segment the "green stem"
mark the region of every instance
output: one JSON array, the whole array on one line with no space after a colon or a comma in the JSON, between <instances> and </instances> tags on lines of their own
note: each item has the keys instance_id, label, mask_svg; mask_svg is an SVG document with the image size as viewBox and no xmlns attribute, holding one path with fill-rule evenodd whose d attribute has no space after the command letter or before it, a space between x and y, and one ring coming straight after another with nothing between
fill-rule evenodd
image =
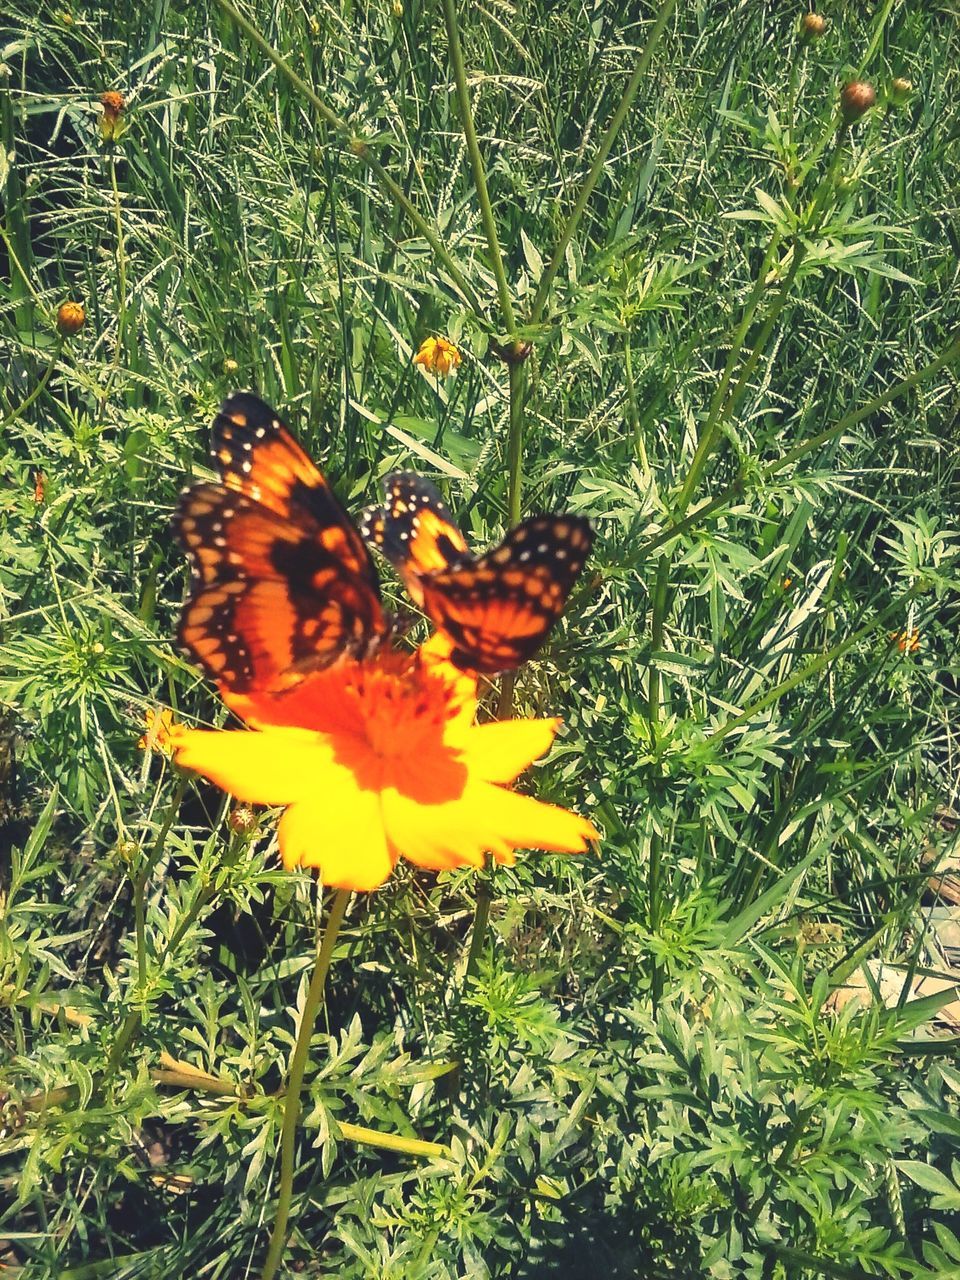
<instances>
[{"instance_id":1,"label":"green stem","mask_svg":"<svg viewBox=\"0 0 960 1280\"><path fill-rule=\"evenodd\" d=\"M465 974L468 978L475 973L481 955L493 897L491 885L481 877L478 881L476 909Z\"/></svg>"},{"instance_id":2,"label":"green stem","mask_svg":"<svg viewBox=\"0 0 960 1280\"><path fill-rule=\"evenodd\" d=\"M846 415L834 425L802 442L762 469L761 476L765 481L844 433L881 408L893 402L949 364L960 358L960 334L956 334L933 360L887 390ZM691 513L653 537L637 551L618 563L624 567L636 567L658 549L697 525L717 515L744 492L745 474L741 473L717 495Z\"/></svg>"},{"instance_id":3,"label":"green stem","mask_svg":"<svg viewBox=\"0 0 960 1280\"><path fill-rule=\"evenodd\" d=\"M508 465L508 522L511 527L519 522L522 510L523 460L523 414L526 382L523 365L518 362L509 365L509 383L510 411L507 455Z\"/></svg>"},{"instance_id":4,"label":"green stem","mask_svg":"<svg viewBox=\"0 0 960 1280\"><path fill-rule=\"evenodd\" d=\"M508 475L508 525L513 528L520 520L522 508L523 462L523 414L526 382L523 363L515 360L509 366L509 429L507 447ZM502 679L498 703L498 717L502 719L509 718L512 712L515 683L515 672L508 672Z\"/></svg>"},{"instance_id":5,"label":"green stem","mask_svg":"<svg viewBox=\"0 0 960 1280\"><path fill-rule=\"evenodd\" d=\"M270 44L255 26L228 0L216 0L219 5L287 79L311 104L320 116L340 137L346 143L349 150L371 173L396 206L400 207L413 225L425 239L477 316L483 313L476 295L443 243L439 235L412 203L400 185L395 182L371 152L368 143L356 137L348 122L334 112Z\"/></svg>"},{"instance_id":6,"label":"green stem","mask_svg":"<svg viewBox=\"0 0 960 1280\"><path fill-rule=\"evenodd\" d=\"M670 557L664 554L659 560L653 596L653 609L651 633L651 654L648 672L648 710L651 738L651 749L655 755L657 751L656 736L662 710L662 685L657 656L662 648L665 624L668 606ZM649 926L651 934L657 933L661 917L661 872L663 845L661 833L655 830L651 838L648 876L649 890ZM651 995L654 1013L658 1008L662 993L663 975L659 963L653 958L651 974Z\"/></svg>"},{"instance_id":7,"label":"green stem","mask_svg":"<svg viewBox=\"0 0 960 1280\"><path fill-rule=\"evenodd\" d=\"M117 177L114 144L109 142L108 162L113 200L113 207L116 241L117 287L117 333L113 359L102 391L98 399L97 418L101 418L121 366L127 319L127 284L122 205Z\"/></svg>"},{"instance_id":8,"label":"green stem","mask_svg":"<svg viewBox=\"0 0 960 1280\"><path fill-rule=\"evenodd\" d=\"M566 250L578 227L592 192L602 173L606 160L630 109L666 24L676 6L676 0L663 0L652 27L645 46L601 143L572 210L564 226L551 259L542 276L531 308L530 319L532 324L538 323L542 317L553 281L564 258Z\"/></svg>"},{"instance_id":9,"label":"green stem","mask_svg":"<svg viewBox=\"0 0 960 1280\"><path fill-rule=\"evenodd\" d=\"M267 1254L260 1280L273 1280L286 1245L288 1219L292 1201L296 1131L300 1114L300 1099L314 1025L323 1000L327 975L340 927L350 896L350 890L338 890L331 906L328 920L317 955L314 971L307 993L287 1080L280 1146L280 1186L275 1217Z\"/></svg>"},{"instance_id":10,"label":"green stem","mask_svg":"<svg viewBox=\"0 0 960 1280\"><path fill-rule=\"evenodd\" d=\"M780 244L782 232L775 230L771 237L733 339L721 379L713 395L707 418L676 505L681 518L685 513L720 430L722 411L730 403L727 393L738 360L764 290L764 282Z\"/></svg>"},{"instance_id":11,"label":"green stem","mask_svg":"<svg viewBox=\"0 0 960 1280\"><path fill-rule=\"evenodd\" d=\"M493 211L487 186L485 169L476 134L457 22L456 0L443 0L444 19L448 38L449 52L456 86L460 118L475 183L481 216L497 287L500 309L510 339L516 338L516 325L510 289L498 239Z\"/></svg>"},{"instance_id":12,"label":"green stem","mask_svg":"<svg viewBox=\"0 0 960 1280\"><path fill-rule=\"evenodd\" d=\"M47 365L37 384L20 405L12 409L0 422L0 428L5 427L26 412L42 393L52 375L63 348L64 340L61 336L58 340Z\"/></svg>"}]
</instances>

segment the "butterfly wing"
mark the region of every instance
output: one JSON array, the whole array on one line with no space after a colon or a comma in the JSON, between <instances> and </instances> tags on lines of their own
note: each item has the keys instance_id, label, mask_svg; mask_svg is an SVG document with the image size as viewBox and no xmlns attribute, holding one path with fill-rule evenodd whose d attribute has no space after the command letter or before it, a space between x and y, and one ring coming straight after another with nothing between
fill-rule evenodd
<instances>
[{"instance_id":1,"label":"butterfly wing","mask_svg":"<svg viewBox=\"0 0 960 1280\"><path fill-rule=\"evenodd\" d=\"M517 668L536 652L559 617L592 546L593 533L587 520L573 515L530 517L510 532L500 546L471 563L422 577L423 607L440 631L449 637L453 645L452 662L464 669L486 674Z\"/></svg>"},{"instance_id":2,"label":"butterfly wing","mask_svg":"<svg viewBox=\"0 0 960 1280\"><path fill-rule=\"evenodd\" d=\"M466 565L473 561L465 540L437 489L429 482L414 473L398 472L387 476L384 481L384 505L364 512L360 524L361 535L393 564L402 578L411 597L419 607L423 604L422 580L425 576Z\"/></svg>"},{"instance_id":3,"label":"butterfly wing","mask_svg":"<svg viewBox=\"0 0 960 1280\"><path fill-rule=\"evenodd\" d=\"M174 519L174 530L191 563L194 584L181 616L178 639L222 689L234 692L283 689L297 683L306 673L329 665L344 653L363 654L389 627L380 605L377 575L361 538L317 468L297 445L271 408L246 392L226 400L214 424L214 455L223 483L197 485L184 492Z\"/></svg>"},{"instance_id":4,"label":"butterfly wing","mask_svg":"<svg viewBox=\"0 0 960 1280\"><path fill-rule=\"evenodd\" d=\"M346 568L368 582L374 592L379 596L378 578L361 535L316 465L299 446L275 411L252 393L242 392L226 398L213 422L211 456L223 485L244 495L282 518L313 527L326 548L340 558Z\"/></svg>"}]
</instances>

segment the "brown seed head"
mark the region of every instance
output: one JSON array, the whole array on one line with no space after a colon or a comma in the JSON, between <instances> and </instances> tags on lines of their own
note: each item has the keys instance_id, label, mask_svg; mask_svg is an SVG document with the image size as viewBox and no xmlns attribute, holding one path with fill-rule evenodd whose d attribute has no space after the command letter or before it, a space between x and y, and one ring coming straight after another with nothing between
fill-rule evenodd
<instances>
[{"instance_id":1,"label":"brown seed head","mask_svg":"<svg viewBox=\"0 0 960 1280\"><path fill-rule=\"evenodd\" d=\"M851 81L846 84L841 91L840 100L841 109L844 120L849 124L861 118L874 104L876 100L876 94L872 85L864 81Z\"/></svg>"},{"instance_id":2,"label":"brown seed head","mask_svg":"<svg viewBox=\"0 0 960 1280\"><path fill-rule=\"evenodd\" d=\"M61 336L68 337L77 333L83 327L86 318L84 306L78 302L68 301L60 305L57 314L56 323L57 329Z\"/></svg>"},{"instance_id":3,"label":"brown seed head","mask_svg":"<svg viewBox=\"0 0 960 1280\"><path fill-rule=\"evenodd\" d=\"M802 16L800 23L800 35L803 40L815 40L824 34L827 24L826 19L820 14L809 12Z\"/></svg>"}]
</instances>

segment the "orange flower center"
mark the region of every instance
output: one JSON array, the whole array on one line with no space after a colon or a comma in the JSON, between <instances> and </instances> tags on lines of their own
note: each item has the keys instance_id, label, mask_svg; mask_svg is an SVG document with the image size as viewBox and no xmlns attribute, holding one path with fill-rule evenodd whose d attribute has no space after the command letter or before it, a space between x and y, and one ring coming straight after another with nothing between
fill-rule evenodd
<instances>
[{"instance_id":1,"label":"orange flower center","mask_svg":"<svg viewBox=\"0 0 960 1280\"><path fill-rule=\"evenodd\" d=\"M343 659L334 666L307 676L301 683L280 693L256 693L228 699L234 710L252 724L296 726L322 735L329 740L338 760L356 773L360 784L376 789L391 785L407 791L412 780L431 770L449 775L457 757L456 744L450 741L450 729L457 724L472 724L474 683L442 661L383 648L372 660Z\"/></svg>"}]
</instances>

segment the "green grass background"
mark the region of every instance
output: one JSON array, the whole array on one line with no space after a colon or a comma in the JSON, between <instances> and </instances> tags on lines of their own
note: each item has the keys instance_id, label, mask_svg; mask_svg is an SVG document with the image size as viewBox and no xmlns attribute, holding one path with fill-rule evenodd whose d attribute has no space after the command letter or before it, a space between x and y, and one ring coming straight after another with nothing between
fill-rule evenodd
<instances>
[{"instance_id":1,"label":"green grass background","mask_svg":"<svg viewBox=\"0 0 960 1280\"><path fill-rule=\"evenodd\" d=\"M252 4L244 12L359 139L443 241L446 263L307 98L216 4L13 4L0 31L2 245L0 595L5 841L0 868L0 1235L13 1276L83 1278L257 1275L273 1215L282 1084L314 945L319 896L310 877L280 873L269 814L251 836L231 832L222 799L136 748L144 709L164 704L191 722L220 722L218 703L171 643L186 574L167 522L180 486L204 472L207 427L222 395L250 386L278 405L354 511L377 495L379 476L401 465L437 480L476 547L500 537L518 495L524 511L574 509L594 521L598 546L565 623L516 684L519 712L564 715L563 737L530 786L593 817L605 834L598 858L524 857L514 871L426 876L407 869L347 913L308 1078L286 1273L356 1277L704 1276L791 1280L815 1276L960 1276L957 1039L932 1020L947 997L906 1004L915 977L948 972L924 888L955 831L959 51L955 3L824 1L825 37L801 45L795 3L682 1L673 8L538 317L536 290L655 22L656 5L490 0L462 6L459 36L517 334L533 348L515 381L488 345L509 337L463 129L440 4ZM831 995L869 959L893 964L901 1001L832 1012ZM446 333L465 353L459 376L439 388L410 364L428 334ZM846 133L836 128L839 84L860 73L878 88L878 105ZM100 93L126 94L125 133L111 146L100 137ZM419 1156L358 1141L351 1126L438 1144ZM60 342L52 318L67 297L87 306L83 331ZM522 433L522 493L509 485L511 397ZM478 895L491 917L466 973ZM905 104L890 98L892 76L913 82ZM917 629L916 653L888 638Z\"/></svg>"}]
</instances>

